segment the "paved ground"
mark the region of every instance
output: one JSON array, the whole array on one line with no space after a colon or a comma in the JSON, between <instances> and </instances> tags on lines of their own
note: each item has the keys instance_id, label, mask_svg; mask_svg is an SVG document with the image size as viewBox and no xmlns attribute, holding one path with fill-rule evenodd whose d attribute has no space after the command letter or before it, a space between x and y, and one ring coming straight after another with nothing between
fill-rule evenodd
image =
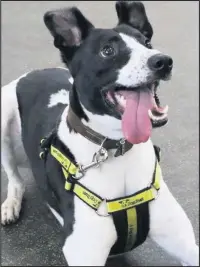
<instances>
[{"instance_id":1,"label":"paved ground","mask_svg":"<svg viewBox=\"0 0 200 267\"><path fill-rule=\"evenodd\" d=\"M180 2L176 1L172 2L165 1L153 2L146 2L147 11L154 28L155 35L153 39L154 45L171 55L174 60L174 76L172 82L162 86L161 96L164 102L170 105L170 123L162 129L156 130L153 137L156 143L162 147L162 167L167 183L174 194L186 211L193 224L197 239L199 226L198 215L198 194L199 190L198 175L198 125L199 121L198 116L198 57L198 2L192 1ZM65 2L51 1L3 1L2 6L2 81L3 85L31 69L61 65L58 53L52 44L52 39L43 23L42 16L45 11L55 7L76 5L99 27L108 27L116 24L116 16L113 2L93 2L71 1ZM20 221L15 225L1 229L2 251L1 264L5 266L55 266L66 264L59 249L60 242L59 238L60 228L55 219L40 202L40 195L26 170L22 170L24 174L27 186L23 212ZM108 262L108 266L157 266L178 265L175 261L153 243L148 240L144 245L125 257L115 259ZM2 201L5 197L5 187L7 182L2 171Z\"/></svg>"}]
</instances>

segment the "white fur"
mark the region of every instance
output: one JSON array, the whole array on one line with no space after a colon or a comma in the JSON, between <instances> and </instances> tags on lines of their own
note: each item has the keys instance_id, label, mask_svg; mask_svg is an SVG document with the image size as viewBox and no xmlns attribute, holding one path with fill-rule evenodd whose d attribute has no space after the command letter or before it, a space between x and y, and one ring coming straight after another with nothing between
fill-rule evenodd
<instances>
[{"instance_id":1,"label":"white fur","mask_svg":"<svg viewBox=\"0 0 200 267\"><path fill-rule=\"evenodd\" d=\"M70 77L69 80L69 81L72 85L74 80L73 78L74 77Z\"/></svg>"},{"instance_id":2,"label":"white fur","mask_svg":"<svg viewBox=\"0 0 200 267\"><path fill-rule=\"evenodd\" d=\"M50 96L50 100L48 106L49 108L55 106L59 103L66 104L68 104L69 100L68 93L68 91L64 89L59 90L57 93L55 93Z\"/></svg>"},{"instance_id":3,"label":"white fur","mask_svg":"<svg viewBox=\"0 0 200 267\"><path fill-rule=\"evenodd\" d=\"M123 33L120 33L120 35L123 40L126 44L127 46L130 50L131 56L129 62L123 68L119 70L119 73L117 83L124 86L128 87L137 86L141 84L142 83L146 83L147 81L147 77L149 76L150 72L149 68L147 66L147 60L152 56L156 54L161 53L160 52L154 49L148 49L142 45L138 43L135 39Z\"/></svg>"},{"instance_id":4,"label":"white fur","mask_svg":"<svg viewBox=\"0 0 200 267\"><path fill-rule=\"evenodd\" d=\"M62 217L61 218L60 214L57 214L59 213L48 204L47 205L53 214L61 225L62 226L64 226L64 221Z\"/></svg>"},{"instance_id":5,"label":"white fur","mask_svg":"<svg viewBox=\"0 0 200 267\"><path fill-rule=\"evenodd\" d=\"M98 168L94 168L89 170L81 181L86 186L104 198L112 198L124 196L135 192L147 186L151 182L155 159L155 155L151 140L143 144L135 145L132 150L128 151L124 156L116 158L112 157L113 151L109 151L109 159ZM74 198L75 211L75 221L72 234L67 238L63 247L63 252L70 266L104 266L110 250L116 240L117 236L112 217L102 217L76 197ZM199 253L195 240L193 230L190 222L183 210L172 195L162 179L159 197L154 201L150 202L150 229L149 236L168 252L179 260L182 264L190 266L198 266L199 261L198 257ZM16 89L17 80L7 85L7 89L3 88L2 99L2 163L8 176L9 182L7 203L2 205L3 209L2 223L8 223L14 216L19 215L19 210L13 202L16 198L20 208L23 194L24 188L21 178L17 170L17 154L13 153L10 143L15 141L10 133L11 121L15 126L20 135L20 124L16 94ZM84 164L90 163L93 155L99 147L78 134L70 133L66 123L68 106L63 113L61 122L59 126L58 133L59 137L69 148L76 157L78 162ZM107 134L113 136L115 129L120 129L120 124L106 116L99 118L96 124L95 117L88 113L89 117L93 123L89 125L96 128L100 122L102 129L111 128ZM62 220L50 206L50 209L62 225ZM55 104L58 98L54 95L51 100ZM24 148L20 145L18 149ZM115 125L112 130L111 125Z\"/></svg>"},{"instance_id":6,"label":"white fur","mask_svg":"<svg viewBox=\"0 0 200 267\"><path fill-rule=\"evenodd\" d=\"M123 136L121 128L121 121L115 118L108 115L97 115L93 114L84 108L83 104L82 107L85 113L89 118L89 122L87 124L83 119L82 123L93 129L97 132L105 136L106 137L112 136L112 138L117 140L118 139L122 138ZM111 126L112 124L112 128Z\"/></svg>"},{"instance_id":7,"label":"white fur","mask_svg":"<svg viewBox=\"0 0 200 267\"><path fill-rule=\"evenodd\" d=\"M2 88L2 94L1 103L2 107L1 124L1 158L2 164L7 175L9 180L8 185L7 198L3 203L1 207L1 223L4 224L14 221L18 218L21 208L21 204L23 196L25 189L21 176L18 169L18 165L20 165L26 160L26 156L23 147L21 139L21 126L17 100L16 93L16 86L19 80L28 74L24 74L24 75L10 83Z\"/></svg>"},{"instance_id":8,"label":"white fur","mask_svg":"<svg viewBox=\"0 0 200 267\"><path fill-rule=\"evenodd\" d=\"M65 67L59 66L56 68L63 69L69 71L69 69Z\"/></svg>"}]
</instances>

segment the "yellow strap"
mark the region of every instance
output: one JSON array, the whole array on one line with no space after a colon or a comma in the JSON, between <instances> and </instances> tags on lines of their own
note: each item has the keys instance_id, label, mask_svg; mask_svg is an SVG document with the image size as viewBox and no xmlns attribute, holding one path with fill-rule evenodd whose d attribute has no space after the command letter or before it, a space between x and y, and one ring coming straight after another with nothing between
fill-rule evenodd
<instances>
[{"instance_id":1,"label":"yellow strap","mask_svg":"<svg viewBox=\"0 0 200 267\"><path fill-rule=\"evenodd\" d=\"M117 199L113 201L107 201L107 209L108 213L112 213L118 211L127 209L128 219L130 216L130 220L135 223L136 219L133 220L134 215L135 216L133 207L140 204L153 200L155 197L155 190L160 188L160 182L161 170L159 165L157 161L155 175L153 180L153 184L152 184L155 189L151 188L149 188L135 195L123 198ZM78 168L64 155L56 148L51 144L51 154L62 166L62 170L65 177L66 178L65 187L66 190L70 190L72 185L68 180L69 173L73 175L76 174ZM79 183L74 184L73 192L82 200L91 207L97 210L102 202L102 199L92 192L87 189ZM130 222L130 230L134 227Z\"/></svg>"},{"instance_id":2,"label":"yellow strap","mask_svg":"<svg viewBox=\"0 0 200 267\"><path fill-rule=\"evenodd\" d=\"M127 209L127 219L128 229L127 240L126 244L125 251L130 251L135 243L137 238L137 214L136 209L134 206L133 208Z\"/></svg>"},{"instance_id":3,"label":"yellow strap","mask_svg":"<svg viewBox=\"0 0 200 267\"><path fill-rule=\"evenodd\" d=\"M72 185L70 181L69 183L68 177L69 179L69 174L62 166L62 170L65 178L66 179L65 184L65 190L69 191L70 190L71 190Z\"/></svg>"},{"instance_id":4,"label":"yellow strap","mask_svg":"<svg viewBox=\"0 0 200 267\"><path fill-rule=\"evenodd\" d=\"M82 200L90 206L96 210L97 210L102 202L102 199L98 197L93 193L88 190L81 185L76 183L74 187L73 192Z\"/></svg>"},{"instance_id":5,"label":"yellow strap","mask_svg":"<svg viewBox=\"0 0 200 267\"><path fill-rule=\"evenodd\" d=\"M62 170L64 175L66 179L69 177L69 173L62 167Z\"/></svg>"},{"instance_id":6,"label":"yellow strap","mask_svg":"<svg viewBox=\"0 0 200 267\"><path fill-rule=\"evenodd\" d=\"M155 192L153 188L150 188L146 190L133 196L127 197L117 200L112 201L108 201L107 204L108 213L112 213L121 210L128 209L137 205L153 200L155 197ZM157 160L156 165L155 175L153 178L153 187L157 190L161 189L160 188L161 169L159 164Z\"/></svg>"},{"instance_id":7,"label":"yellow strap","mask_svg":"<svg viewBox=\"0 0 200 267\"><path fill-rule=\"evenodd\" d=\"M75 183L73 190L74 193L82 200L86 203L93 208L97 210L100 205L102 201L102 199L101 199L91 192L85 188L80 184ZM68 190L70 190L72 186L72 185L68 180L69 174L63 167L62 169L63 173L66 179L65 185L65 189Z\"/></svg>"},{"instance_id":8,"label":"yellow strap","mask_svg":"<svg viewBox=\"0 0 200 267\"><path fill-rule=\"evenodd\" d=\"M51 155L66 169L70 174L74 175L77 171L77 167L65 156L56 148L52 145L51 146Z\"/></svg>"},{"instance_id":9,"label":"yellow strap","mask_svg":"<svg viewBox=\"0 0 200 267\"><path fill-rule=\"evenodd\" d=\"M160 188L160 183L161 173L161 169L159 164L157 160L156 167L155 175L153 185L158 191Z\"/></svg>"},{"instance_id":10,"label":"yellow strap","mask_svg":"<svg viewBox=\"0 0 200 267\"><path fill-rule=\"evenodd\" d=\"M111 213L126 209L127 211L128 218L132 218L130 220L134 225L134 227L130 224L130 231L132 231L131 229L136 229L135 231L137 231L137 225L136 227L137 218L133 219L136 215L135 213L134 215L133 207L152 200L155 198L155 189L151 188L148 188L148 189L133 196L123 198L114 200L115 201L107 201L107 209L108 213ZM79 183L75 183L73 191L78 197L91 207L95 209L96 210L98 209L102 201L102 199L84 187ZM155 177L153 185L157 190L160 188L160 180L161 170L159 165L157 162L156 168ZM71 183L67 180L65 184L65 189L70 191L71 187ZM66 179L68 178L68 174L64 168L63 167L63 171ZM132 235L134 235L134 232L132 232Z\"/></svg>"},{"instance_id":11,"label":"yellow strap","mask_svg":"<svg viewBox=\"0 0 200 267\"><path fill-rule=\"evenodd\" d=\"M131 208L135 206L154 199L155 198L154 194L154 190L151 188L148 189L131 197L126 197L118 200L110 201L107 202L107 207L108 213L112 213L121 210L123 210Z\"/></svg>"}]
</instances>

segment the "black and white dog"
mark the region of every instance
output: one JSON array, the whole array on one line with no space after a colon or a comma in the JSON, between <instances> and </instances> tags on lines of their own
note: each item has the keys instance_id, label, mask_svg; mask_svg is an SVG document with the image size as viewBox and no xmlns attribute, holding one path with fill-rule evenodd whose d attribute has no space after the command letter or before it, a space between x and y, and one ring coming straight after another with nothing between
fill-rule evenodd
<instances>
[{"instance_id":1,"label":"black and white dog","mask_svg":"<svg viewBox=\"0 0 200 267\"><path fill-rule=\"evenodd\" d=\"M132 146L121 155L115 158L116 149L108 149L108 158L97 167L88 168L80 183L106 200L120 198L133 194L147 187L151 182L154 171L156 158L154 148L150 139L152 128L164 125L167 121L167 109L160 106L157 94L157 87L160 80L166 80L170 78L173 63L171 58L152 48L150 41L153 34L152 27L147 18L144 6L141 2L120 1L115 4L119 21L117 26L111 29L97 29L89 22L77 8L62 9L48 12L44 15L44 21L54 39L54 44L60 51L63 62L67 65L68 69L58 68L35 70L20 77L2 88L2 124L1 128L2 156L2 163L9 180L7 197L1 208L1 223L5 225L15 221L19 216L25 187L18 169L23 160L23 156L28 159L35 178L44 195L47 205L63 227L64 237L63 253L69 265L74 266L104 266L111 250L117 239L117 233L112 216L107 216L103 213L106 208L106 201L102 202L101 212L96 212L73 193L65 190L65 180L59 164L54 158L47 155L46 162L40 159L40 140L56 129L54 133L60 146L74 162L83 166L89 165L99 149L99 144L95 143L92 138L87 138L86 129L90 129L94 134L98 134L113 142L123 141ZM169 253L178 259L184 266L199 266L199 250L196 244L192 226L187 216L170 192L161 175L159 195L154 201L149 202L150 225L148 235ZM69 119L69 111L73 113L74 121Z\"/></svg>"}]
</instances>

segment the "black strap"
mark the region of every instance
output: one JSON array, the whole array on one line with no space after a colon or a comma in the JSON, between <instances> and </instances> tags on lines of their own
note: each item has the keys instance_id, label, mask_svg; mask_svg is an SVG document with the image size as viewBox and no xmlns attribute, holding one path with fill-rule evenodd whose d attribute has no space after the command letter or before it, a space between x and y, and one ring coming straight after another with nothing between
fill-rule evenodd
<instances>
[{"instance_id":1,"label":"black strap","mask_svg":"<svg viewBox=\"0 0 200 267\"><path fill-rule=\"evenodd\" d=\"M123 210L112 214L113 219L117 233L117 240L115 244L114 245L111 250L110 255L116 255L122 253L124 253L126 244L127 236L128 232L127 223L127 215L126 210Z\"/></svg>"},{"instance_id":2,"label":"black strap","mask_svg":"<svg viewBox=\"0 0 200 267\"><path fill-rule=\"evenodd\" d=\"M136 241L133 247L131 248L133 249L137 247L143 243L146 239L148 235L149 231L150 220L149 219L149 202L148 202L141 204L136 207L137 217L137 232Z\"/></svg>"},{"instance_id":3,"label":"black strap","mask_svg":"<svg viewBox=\"0 0 200 267\"><path fill-rule=\"evenodd\" d=\"M136 212L137 219L136 220L136 224L137 229L135 229L137 234L136 235L135 242L134 240L130 240L130 244L128 246L128 251L127 249L128 231L128 227L127 210L124 210L119 212L113 213L113 220L116 228L117 234L117 240L111 250L110 255L115 255L130 251L135 248L142 244L146 239L148 235L149 231L149 203L146 202L133 208Z\"/></svg>"},{"instance_id":4,"label":"black strap","mask_svg":"<svg viewBox=\"0 0 200 267\"><path fill-rule=\"evenodd\" d=\"M155 154L157 158L158 162L160 162L161 151L160 147L159 147L155 145L154 144L154 148Z\"/></svg>"},{"instance_id":5,"label":"black strap","mask_svg":"<svg viewBox=\"0 0 200 267\"><path fill-rule=\"evenodd\" d=\"M123 210L123 211L116 212L112 214L113 218L113 219L117 233L117 240L111 250L110 255L115 255L123 253L128 251L126 250L127 246L128 234L128 227L127 210ZM131 248L129 245L129 251L137 247L143 243L146 239L148 235L149 231L150 222L149 209L149 201L132 208L135 209L137 219L136 220L137 226L136 233L137 231L135 242L132 239L132 244ZM160 159L160 149L159 147L154 145L155 154L158 161L159 163ZM153 180L154 182L155 178L156 167L153 174Z\"/></svg>"}]
</instances>

